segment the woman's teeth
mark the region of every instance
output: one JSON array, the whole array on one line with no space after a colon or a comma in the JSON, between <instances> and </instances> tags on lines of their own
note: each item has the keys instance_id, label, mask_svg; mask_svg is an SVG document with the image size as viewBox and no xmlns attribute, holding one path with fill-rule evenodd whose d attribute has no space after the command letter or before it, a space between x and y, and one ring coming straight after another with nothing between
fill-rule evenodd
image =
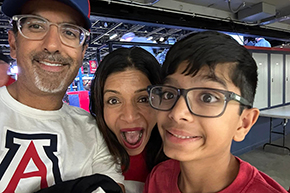
<instances>
[{"instance_id":1,"label":"woman's teeth","mask_svg":"<svg viewBox=\"0 0 290 193\"><path fill-rule=\"evenodd\" d=\"M125 131L127 132L122 132L122 135L126 142L132 145L134 145L138 143L142 137L143 133L143 131Z\"/></svg>"}]
</instances>

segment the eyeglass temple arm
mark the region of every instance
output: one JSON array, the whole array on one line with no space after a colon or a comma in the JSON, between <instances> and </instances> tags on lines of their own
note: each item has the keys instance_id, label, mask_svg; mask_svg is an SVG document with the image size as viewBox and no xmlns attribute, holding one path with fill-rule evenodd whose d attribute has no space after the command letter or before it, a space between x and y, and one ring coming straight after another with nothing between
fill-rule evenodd
<instances>
[{"instance_id":1,"label":"eyeglass temple arm","mask_svg":"<svg viewBox=\"0 0 290 193\"><path fill-rule=\"evenodd\" d=\"M243 105L247 106L251 108L252 108L252 104L249 102L244 98L234 93L231 93L230 98L239 102Z\"/></svg>"}]
</instances>

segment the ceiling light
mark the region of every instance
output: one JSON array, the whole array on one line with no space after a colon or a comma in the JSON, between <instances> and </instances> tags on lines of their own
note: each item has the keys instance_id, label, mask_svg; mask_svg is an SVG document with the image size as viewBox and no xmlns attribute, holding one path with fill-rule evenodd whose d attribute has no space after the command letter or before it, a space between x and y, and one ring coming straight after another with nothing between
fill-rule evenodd
<instances>
[{"instance_id":1,"label":"ceiling light","mask_svg":"<svg viewBox=\"0 0 290 193\"><path fill-rule=\"evenodd\" d=\"M114 34L108 38L111 40L117 37L118 35L119 34Z\"/></svg>"},{"instance_id":2,"label":"ceiling light","mask_svg":"<svg viewBox=\"0 0 290 193\"><path fill-rule=\"evenodd\" d=\"M148 40L152 40L154 38L151 36L146 39Z\"/></svg>"}]
</instances>

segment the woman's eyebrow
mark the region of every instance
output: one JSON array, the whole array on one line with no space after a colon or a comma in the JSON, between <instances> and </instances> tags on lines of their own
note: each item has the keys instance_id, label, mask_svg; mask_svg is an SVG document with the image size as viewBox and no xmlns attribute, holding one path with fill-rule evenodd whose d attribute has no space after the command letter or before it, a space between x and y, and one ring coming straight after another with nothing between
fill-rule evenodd
<instances>
[{"instance_id":1,"label":"woman's eyebrow","mask_svg":"<svg viewBox=\"0 0 290 193\"><path fill-rule=\"evenodd\" d=\"M104 90L104 94L108 93L109 92L116 93L114 94L119 94L121 93L115 90L106 89L108 90Z\"/></svg>"},{"instance_id":2,"label":"woman's eyebrow","mask_svg":"<svg viewBox=\"0 0 290 193\"><path fill-rule=\"evenodd\" d=\"M134 92L134 93L138 93L146 91L147 93L147 88L141 88L143 89L139 89Z\"/></svg>"},{"instance_id":3,"label":"woman's eyebrow","mask_svg":"<svg viewBox=\"0 0 290 193\"><path fill-rule=\"evenodd\" d=\"M107 93L111 92L117 94L121 94L121 93L115 90L112 90L108 89L104 91L104 94ZM146 91L147 93L147 88L141 88L143 89L139 89L134 92L134 93L138 93Z\"/></svg>"}]
</instances>

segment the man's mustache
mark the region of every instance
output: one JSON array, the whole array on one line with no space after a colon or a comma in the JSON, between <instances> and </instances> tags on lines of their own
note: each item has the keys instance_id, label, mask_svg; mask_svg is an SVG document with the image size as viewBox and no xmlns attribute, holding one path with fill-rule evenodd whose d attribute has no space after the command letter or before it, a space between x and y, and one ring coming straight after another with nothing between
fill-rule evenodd
<instances>
[{"instance_id":1,"label":"man's mustache","mask_svg":"<svg viewBox=\"0 0 290 193\"><path fill-rule=\"evenodd\" d=\"M35 54L34 54L32 58L34 60L40 61L44 60L47 61L60 63L65 64L71 64L75 61L70 57L64 57L60 54L56 53L56 54L45 53L43 52L39 52Z\"/></svg>"}]
</instances>

